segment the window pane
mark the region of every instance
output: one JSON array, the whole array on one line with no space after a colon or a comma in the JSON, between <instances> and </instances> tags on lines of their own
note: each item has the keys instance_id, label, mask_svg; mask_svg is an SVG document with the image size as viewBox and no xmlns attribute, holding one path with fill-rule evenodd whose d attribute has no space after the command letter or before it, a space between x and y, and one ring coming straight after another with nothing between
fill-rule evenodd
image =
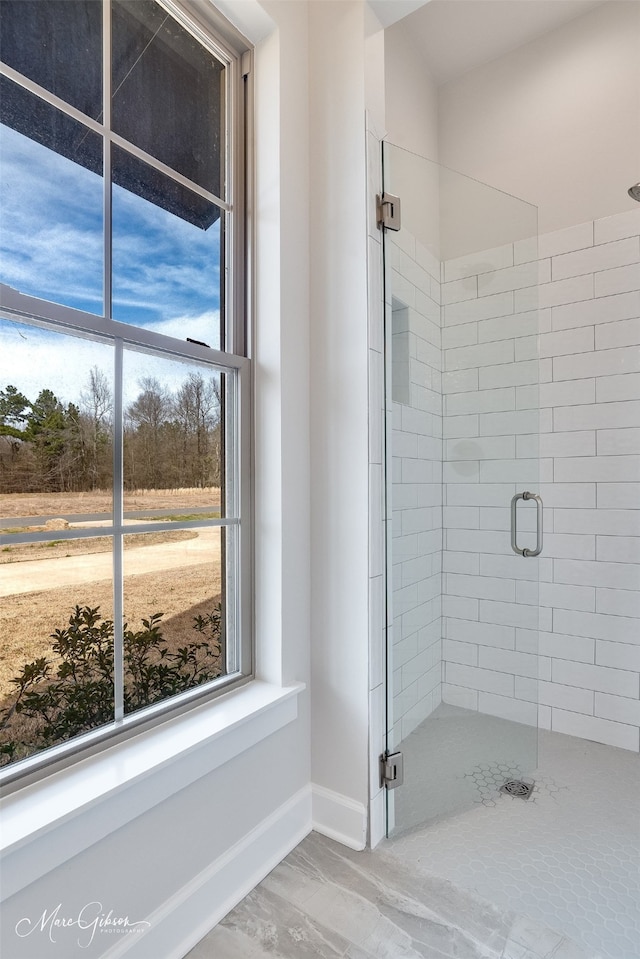
<instances>
[{"instance_id":1,"label":"window pane","mask_svg":"<svg viewBox=\"0 0 640 959\"><path fill-rule=\"evenodd\" d=\"M113 131L217 196L222 196L224 177L223 133L224 129L224 67L161 7L151 0L118 0L113 4L112 23L113 36L112 89Z\"/></svg>"},{"instance_id":2,"label":"window pane","mask_svg":"<svg viewBox=\"0 0 640 959\"><path fill-rule=\"evenodd\" d=\"M98 119L102 112L102 4L96 0L1 0L0 5L0 58L11 67L94 119Z\"/></svg>"},{"instance_id":3,"label":"window pane","mask_svg":"<svg viewBox=\"0 0 640 959\"><path fill-rule=\"evenodd\" d=\"M66 528L101 521L110 523L112 518L113 459L113 349L108 345L31 326L0 320L0 532Z\"/></svg>"},{"instance_id":4,"label":"window pane","mask_svg":"<svg viewBox=\"0 0 640 959\"><path fill-rule=\"evenodd\" d=\"M44 539L37 543L9 544L4 536L0 550L0 764L20 759L113 720L113 626L112 541L110 536L71 540Z\"/></svg>"},{"instance_id":5,"label":"window pane","mask_svg":"<svg viewBox=\"0 0 640 959\"><path fill-rule=\"evenodd\" d=\"M125 684L125 712L130 713L225 674L225 641L222 609L224 588L221 573L221 544L225 531L219 527L128 535L124 536L124 609L126 626L124 640Z\"/></svg>"},{"instance_id":6,"label":"window pane","mask_svg":"<svg viewBox=\"0 0 640 959\"><path fill-rule=\"evenodd\" d=\"M237 528L214 526L228 515L235 524L239 507L237 422L239 374L222 361L222 369L183 354L187 339L225 350L225 211L197 191L226 198L227 99L225 53L214 54L159 2L149 0L0 0L0 59L43 90L41 97L0 74L0 284L34 299L18 313L0 313L0 767L33 755L101 726L114 731L115 686L119 719L124 678L124 709L129 714L197 686L247 670L239 645L240 541ZM158 333L159 337L120 337L112 320ZM124 506L125 531L114 523L114 502ZM124 674L114 685L114 660L124 653ZM111 17L111 36L103 36L103 16ZM103 77L111 68L111 91L103 87ZM83 124L64 112L85 114ZM47 102L58 97L62 110Z\"/></svg>"},{"instance_id":7,"label":"window pane","mask_svg":"<svg viewBox=\"0 0 640 959\"><path fill-rule=\"evenodd\" d=\"M100 315L103 310L103 219L102 142L99 136L6 79L0 76L0 204L3 212L0 227L0 281L24 293Z\"/></svg>"},{"instance_id":8,"label":"window pane","mask_svg":"<svg viewBox=\"0 0 640 959\"><path fill-rule=\"evenodd\" d=\"M113 318L182 339L189 337L204 342L213 348L220 348L221 284L221 221L219 209L124 151L114 148L112 202L113 232Z\"/></svg>"},{"instance_id":9,"label":"window pane","mask_svg":"<svg viewBox=\"0 0 640 959\"><path fill-rule=\"evenodd\" d=\"M221 400L224 375L195 364L126 350L124 358L124 506L126 517L163 519L181 521L220 517L222 488L224 475L224 458L222 445Z\"/></svg>"}]
</instances>

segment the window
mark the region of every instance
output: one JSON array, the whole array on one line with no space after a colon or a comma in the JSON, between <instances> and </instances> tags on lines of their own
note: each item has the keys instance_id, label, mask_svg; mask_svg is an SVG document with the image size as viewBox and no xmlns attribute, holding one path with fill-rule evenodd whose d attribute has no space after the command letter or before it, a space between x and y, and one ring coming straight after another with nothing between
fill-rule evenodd
<instances>
[{"instance_id":1,"label":"window","mask_svg":"<svg viewBox=\"0 0 640 959\"><path fill-rule=\"evenodd\" d=\"M228 688L251 674L251 624L249 363L245 355L244 123L248 81L241 67L242 48L189 18L177 3L147 0L2 0L0 7L0 747L1 778L14 779L43 766Z\"/></svg>"}]
</instances>

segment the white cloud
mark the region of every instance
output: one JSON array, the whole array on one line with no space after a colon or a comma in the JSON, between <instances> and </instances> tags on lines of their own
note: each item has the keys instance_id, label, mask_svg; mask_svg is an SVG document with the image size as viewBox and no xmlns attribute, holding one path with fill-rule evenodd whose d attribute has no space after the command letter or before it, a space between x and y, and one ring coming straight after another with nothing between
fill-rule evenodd
<instances>
[{"instance_id":1,"label":"white cloud","mask_svg":"<svg viewBox=\"0 0 640 959\"><path fill-rule=\"evenodd\" d=\"M113 381L114 360L113 347L92 340L52 332L23 324L0 322L0 390L11 384L33 401L44 388L51 389L64 404L79 402L81 393L86 387L90 369L96 365L105 375L109 382ZM177 389L192 369L202 369L190 361L184 362L127 349L124 358L124 404L131 402L138 395L141 381L144 377L154 376L170 391ZM209 312L195 316L183 316L159 322L154 328L155 332L185 340L187 336L214 345L212 331L217 329L218 312Z\"/></svg>"},{"instance_id":2,"label":"white cloud","mask_svg":"<svg viewBox=\"0 0 640 959\"><path fill-rule=\"evenodd\" d=\"M3 199L3 216L0 234L0 280L22 292L101 314L103 291L103 181L98 175L4 126L0 128L0 181ZM183 313L202 313L219 307L219 262L220 226L218 222L205 231L115 185L113 189L113 275L114 319L145 325Z\"/></svg>"},{"instance_id":3,"label":"white cloud","mask_svg":"<svg viewBox=\"0 0 640 959\"><path fill-rule=\"evenodd\" d=\"M212 348L219 349L219 329L220 315L218 310L212 310L196 315L184 315L172 318L168 318L148 324L147 328L161 334L184 340L188 337L205 343Z\"/></svg>"}]
</instances>

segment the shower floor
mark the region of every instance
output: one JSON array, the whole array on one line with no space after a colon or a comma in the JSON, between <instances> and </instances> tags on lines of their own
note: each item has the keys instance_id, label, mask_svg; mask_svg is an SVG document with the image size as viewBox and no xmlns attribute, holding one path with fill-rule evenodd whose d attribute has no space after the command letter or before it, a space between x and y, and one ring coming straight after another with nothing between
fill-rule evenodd
<instances>
[{"instance_id":1,"label":"shower floor","mask_svg":"<svg viewBox=\"0 0 640 959\"><path fill-rule=\"evenodd\" d=\"M532 727L441 703L432 714L400 744L404 759L404 786L389 794L394 810L391 821L396 821L391 834L397 836L411 829L474 807L479 802L494 804L497 800L496 791L509 778L533 778L537 763L537 730Z\"/></svg>"},{"instance_id":2,"label":"shower floor","mask_svg":"<svg viewBox=\"0 0 640 959\"><path fill-rule=\"evenodd\" d=\"M404 743L406 785L394 795L396 831L383 847L405 863L450 881L497 904L552 927L605 959L640 959L640 758L637 754L556 733L538 732L538 765L535 771L526 767L533 754L531 728L443 704ZM532 797L527 801L497 792L503 780L515 774L530 775L537 783Z\"/></svg>"}]
</instances>

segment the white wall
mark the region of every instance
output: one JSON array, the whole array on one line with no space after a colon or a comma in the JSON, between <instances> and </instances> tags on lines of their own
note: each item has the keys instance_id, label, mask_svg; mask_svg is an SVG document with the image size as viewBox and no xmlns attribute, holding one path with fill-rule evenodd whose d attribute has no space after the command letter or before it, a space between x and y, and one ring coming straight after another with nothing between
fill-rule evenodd
<instances>
[{"instance_id":1,"label":"white wall","mask_svg":"<svg viewBox=\"0 0 640 959\"><path fill-rule=\"evenodd\" d=\"M413 201L404 205L402 212L404 227L424 245L436 259L440 257L440 240L439 195L440 171L436 162L439 154L438 133L438 91L429 71L425 58L416 44L410 28L410 20L402 20L385 30L385 111L386 140L408 152L397 151L385 163L385 190L392 193L410 195ZM429 164L416 163L416 157L411 154L434 161Z\"/></svg>"},{"instance_id":2,"label":"white wall","mask_svg":"<svg viewBox=\"0 0 640 959\"><path fill-rule=\"evenodd\" d=\"M99 911L151 923L145 936L116 936L100 932L87 949L81 936L82 954L92 957L110 956L114 947L133 946L131 954L142 959L178 959L302 838L310 827L310 799L305 784L305 715L208 775L201 775L216 744L192 753L191 762L199 766L200 778L180 790L184 767L182 762L167 765L163 773L117 792L46 831L3 858L1 954L12 959L39 959L50 954L65 959L78 951L78 927L51 930L56 944L49 942L48 927L38 932L37 921L60 905L59 918L76 918L84 905L95 902L102 904ZM29 937L19 938L14 931L18 920L28 918L37 928ZM61 865L47 871L53 849ZM123 822L114 829L110 820L120 812ZM128 809L140 809L140 814L127 822ZM7 897L11 885L19 890ZM22 886L23 877L31 877L27 885ZM72 855L77 843L83 850Z\"/></svg>"},{"instance_id":3,"label":"white wall","mask_svg":"<svg viewBox=\"0 0 640 959\"><path fill-rule=\"evenodd\" d=\"M310 131L310 221L312 225L310 246L311 412L311 535L312 779L314 786L314 824L322 831L362 846L366 840L369 787L368 738L369 721L368 628L369 581L367 227L365 108L365 10L362 2L312 3L309 9L309 61L311 126ZM359 838L348 824L359 816Z\"/></svg>"},{"instance_id":4,"label":"white wall","mask_svg":"<svg viewBox=\"0 0 640 959\"><path fill-rule=\"evenodd\" d=\"M385 54L385 102L386 108L385 121L388 140L403 148L433 160L438 160L438 90L429 71L425 56L418 46L412 34L410 20L403 19L384 31Z\"/></svg>"},{"instance_id":5,"label":"white wall","mask_svg":"<svg viewBox=\"0 0 640 959\"><path fill-rule=\"evenodd\" d=\"M443 164L537 205L540 213L539 229L542 234L634 208L626 191L640 176L640 3L609 1L558 29L439 88L439 159Z\"/></svg>"},{"instance_id":6,"label":"white wall","mask_svg":"<svg viewBox=\"0 0 640 959\"><path fill-rule=\"evenodd\" d=\"M309 150L308 21L306 4L292 4L269 0L262 4L279 29L259 46L255 92L257 202L254 221L257 237L254 343L256 398L256 465L254 486L256 499L256 624L258 631L273 623L281 632L282 642L258 641L259 674L276 682L309 675L310 545L310 446L309 429L310 399L308 393L310 327L303 319L309 314Z\"/></svg>"}]
</instances>

